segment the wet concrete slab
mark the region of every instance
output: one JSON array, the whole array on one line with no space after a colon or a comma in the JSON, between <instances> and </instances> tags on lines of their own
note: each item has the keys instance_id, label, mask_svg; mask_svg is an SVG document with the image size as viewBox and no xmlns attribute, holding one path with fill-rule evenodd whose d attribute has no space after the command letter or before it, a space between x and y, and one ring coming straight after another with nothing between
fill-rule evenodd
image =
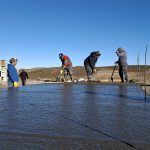
<instances>
[{"instance_id":1,"label":"wet concrete slab","mask_svg":"<svg viewBox=\"0 0 150 150\"><path fill-rule=\"evenodd\" d=\"M148 94L146 102L144 99L144 93L140 87L134 84L94 84L96 83L88 84L45 84L21 87L14 89L13 88L7 89L0 89L0 150L150 150L150 97Z\"/></svg>"}]
</instances>

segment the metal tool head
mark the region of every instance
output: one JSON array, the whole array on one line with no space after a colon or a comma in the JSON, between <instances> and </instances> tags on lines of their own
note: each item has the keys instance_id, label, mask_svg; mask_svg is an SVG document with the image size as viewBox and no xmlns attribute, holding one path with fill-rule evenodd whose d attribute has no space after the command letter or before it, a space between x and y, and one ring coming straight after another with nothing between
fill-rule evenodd
<instances>
[{"instance_id":1,"label":"metal tool head","mask_svg":"<svg viewBox=\"0 0 150 150\"><path fill-rule=\"evenodd\" d=\"M113 78L111 76L111 80L113 83Z\"/></svg>"}]
</instances>

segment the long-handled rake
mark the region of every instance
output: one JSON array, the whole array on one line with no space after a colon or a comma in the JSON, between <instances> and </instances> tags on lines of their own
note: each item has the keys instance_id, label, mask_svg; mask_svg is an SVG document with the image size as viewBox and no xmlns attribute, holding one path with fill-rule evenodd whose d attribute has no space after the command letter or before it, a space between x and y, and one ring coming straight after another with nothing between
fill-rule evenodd
<instances>
[{"instance_id":1,"label":"long-handled rake","mask_svg":"<svg viewBox=\"0 0 150 150\"><path fill-rule=\"evenodd\" d=\"M111 77L111 81L113 82L113 75L117 65L115 64L114 68L113 69Z\"/></svg>"}]
</instances>

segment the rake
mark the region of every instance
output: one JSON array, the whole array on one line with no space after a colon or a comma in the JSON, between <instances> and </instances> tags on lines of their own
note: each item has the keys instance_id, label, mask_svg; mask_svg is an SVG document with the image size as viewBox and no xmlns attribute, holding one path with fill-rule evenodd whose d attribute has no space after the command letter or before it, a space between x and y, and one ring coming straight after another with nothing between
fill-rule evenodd
<instances>
[{"instance_id":1,"label":"rake","mask_svg":"<svg viewBox=\"0 0 150 150\"><path fill-rule=\"evenodd\" d=\"M111 81L113 82L113 75L117 65L115 65L113 69L111 77Z\"/></svg>"}]
</instances>

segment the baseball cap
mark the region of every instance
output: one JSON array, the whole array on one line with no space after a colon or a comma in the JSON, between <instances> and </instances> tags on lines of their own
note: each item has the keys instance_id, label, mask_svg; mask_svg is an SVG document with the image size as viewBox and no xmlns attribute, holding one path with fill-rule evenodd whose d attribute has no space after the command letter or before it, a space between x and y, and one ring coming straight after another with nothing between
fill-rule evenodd
<instances>
[{"instance_id":1,"label":"baseball cap","mask_svg":"<svg viewBox=\"0 0 150 150\"><path fill-rule=\"evenodd\" d=\"M11 63L19 60L16 58L12 58L8 61Z\"/></svg>"},{"instance_id":2,"label":"baseball cap","mask_svg":"<svg viewBox=\"0 0 150 150\"><path fill-rule=\"evenodd\" d=\"M64 53L60 53L59 56L60 60L62 58L63 54Z\"/></svg>"},{"instance_id":3,"label":"baseball cap","mask_svg":"<svg viewBox=\"0 0 150 150\"><path fill-rule=\"evenodd\" d=\"M59 56L60 57L64 54L62 53L60 53Z\"/></svg>"}]
</instances>

